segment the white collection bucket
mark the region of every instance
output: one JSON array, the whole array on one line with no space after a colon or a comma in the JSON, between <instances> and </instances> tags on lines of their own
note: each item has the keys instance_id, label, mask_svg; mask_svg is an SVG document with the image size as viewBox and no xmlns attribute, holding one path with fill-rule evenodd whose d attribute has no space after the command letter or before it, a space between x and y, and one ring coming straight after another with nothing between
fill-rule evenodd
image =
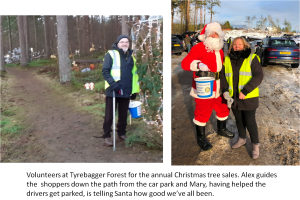
<instances>
[{"instance_id":1,"label":"white collection bucket","mask_svg":"<svg viewBox=\"0 0 300 200\"><path fill-rule=\"evenodd\" d=\"M129 110L131 114L132 118L137 118L141 117L141 104L143 104L139 101L131 101L129 104Z\"/></svg>"},{"instance_id":2,"label":"white collection bucket","mask_svg":"<svg viewBox=\"0 0 300 200\"><path fill-rule=\"evenodd\" d=\"M212 77L199 77L194 79L196 83L197 92L197 96L203 98L207 98L212 96L213 92L213 84L215 79Z\"/></svg>"}]
</instances>

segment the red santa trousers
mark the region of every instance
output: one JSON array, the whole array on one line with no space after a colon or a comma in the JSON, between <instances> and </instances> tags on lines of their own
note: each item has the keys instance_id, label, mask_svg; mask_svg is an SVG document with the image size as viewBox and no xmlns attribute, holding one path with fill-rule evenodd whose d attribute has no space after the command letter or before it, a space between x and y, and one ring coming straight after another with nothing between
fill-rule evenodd
<instances>
[{"instance_id":1,"label":"red santa trousers","mask_svg":"<svg viewBox=\"0 0 300 200\"><path fill-rule=\"evenodd\" d=\"M216 112L216 117L220 119L225 118L224 120L226 119L229 114L230 110L227 105L227 101L221 96L217 98L205 99L201 99L195 98L196 106L195 105L196 108L194 112L194 119L199 122L201 123L205 123L208 122L212 112L214 109Z\"/></svg>"}]
</instances>

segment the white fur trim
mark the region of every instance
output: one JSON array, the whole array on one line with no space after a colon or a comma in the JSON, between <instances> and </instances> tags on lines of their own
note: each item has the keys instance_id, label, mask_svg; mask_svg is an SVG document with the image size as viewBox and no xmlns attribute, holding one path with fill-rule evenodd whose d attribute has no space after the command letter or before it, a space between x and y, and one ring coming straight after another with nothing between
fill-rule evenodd
<instances>
[{"instance_id":1,"label":"white fur trim","mask_svg":"<svg viewBox=\"0 0 300 200\"><path fill-rule=\"evenodd\" d=\"M227 119L228 117L228 116L221 118L216 115L216 118L221 121L223 121Z\"/></svg>"},{"instance_id":2,"label":"white fur trim","mask_svg":"<svg viewBox=\"0 0 300 200\"><path fill-rule=\"evenodd\" d=\"M191 64L190 65L190 70L193 71L199 71L199 69L197 69L197 62L202 62L199 60L193 60Z\"/></svg>"},{"instance_id":3,"label":"white fur trim","mask_svg":"<svg viewBox=\"0 0 300 200\"><path fill-rule=\"evenodd\" d=\"M205 35L203 34L201 35L199 35L198 38L200 41L204 41L205 39Z\"/></svg>"},{"instance_id":4,"label":"white fur trim","mask_svg":"<svg viewBox=\"0 0 300 200\"><path fill-rule=\"evenodd\" d=\"M222 69L222 65L221 56L219 51L215 51L216 60L217 68L217 72L220 72Z\"/></svg>"},{"instance_id":5,"label":"white fur trim","mask_svg":"<svg viewBox=\"0 0 300 200\"><path fill-rule=\"evenodd\" d=\"M205 126L206 124L206 122L200 122L196 120L195 119L194 117L193 120L193 121L196 125L201 126Z\"/></svg>"}]
</instances>

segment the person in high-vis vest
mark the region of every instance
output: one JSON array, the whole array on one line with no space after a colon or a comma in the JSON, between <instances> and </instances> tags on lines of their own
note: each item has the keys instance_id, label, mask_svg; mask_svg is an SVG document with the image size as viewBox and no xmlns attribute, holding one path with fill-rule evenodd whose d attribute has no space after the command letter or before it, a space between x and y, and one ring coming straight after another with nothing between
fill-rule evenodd
<instances>
[{"instance_id":1,"label":"person in high-vis vest","mask_svg":"<svg viewBox=\"0 0 300 200\"><path fill-rule=\"evenodd\" d=\"M256 110L259 105L259 89L258 87L261 83L263 79L263 72L259 57L255 54L251 54L250 46L243 37L238 37L233 40L232 46L231 44L227 55L224 60L223 67L220 73L221 89L225 99L232 102L232 98L234 103L230 106L235 117L237 127L239 134L239 140L231 147L234 149L238 148L245 144L246 144L246 129L249 131L252 147L252 158L256 160L259 156L259 144L258 129L255 117Z\"/></svg>"},{"instance_id":2,"label":"person in high-vis vest","mask_svg":"<svg viewBox=\"0 0 300 200\"><path fill-rule=\"evenodd\" d=\"M120 35L117 39L116 43L113 44L111 50L108 51L105 56L103 65L102 74L105 80L106 98L106 102L105 115L103 127L104 135L103 133L104 143L105 146L114 146L111 138L113 115L113 90L115 93L116 103L116 107L118 110L118 116L117 131L119 139L124 141L127 137L126 135L127 117L129 106L130 99L136 99L136 94L140 91L138 79L139 79L137 72L136 60L132 53L134 52L129 48L130 41L128 36L124 35Z\"/></svg>"},{"instance_id":3,"label":"person in high-vis vest","mask_svg":"<svg viewBox=\"0 0 300 200\"><path fill-rule=\"evenodd\" d=\"M229 48L232 43L231 37L229 37L227 41L227 49L229 49Z\"/></svg>"}]
</instances>

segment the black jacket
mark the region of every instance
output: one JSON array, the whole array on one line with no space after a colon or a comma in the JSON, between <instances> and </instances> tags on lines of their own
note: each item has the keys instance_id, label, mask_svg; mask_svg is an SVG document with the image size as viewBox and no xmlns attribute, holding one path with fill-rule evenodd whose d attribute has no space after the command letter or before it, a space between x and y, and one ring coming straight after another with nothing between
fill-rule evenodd
<instances>
[{"instance_id":1,"label":"black jacket","mask_svg":"<svg viewBox=\"0 0 300 200\"><path fill-rule=\"evenodd\" d=\"M254 110L258 108L259 104L259 97L257 97L246 99L243 100L239 99L238 85L239 79L239 71L245 58L248 58L251 52L250 48L239 52L236 52L232 50L229 55L232 67L233 75L233 86L234 96L233 94L234 101L232 105L232 108L240 110ZM263 79L263 71L261 65L258 60L256 56L252 61L251 66L252 75L252 79L247 83L241 91L244 95L246 95L260 85ZM228 91L229 86L226 79L225 74L225 69L224 64L220 73L220 83L222 92Z\"/></svg>"},{"instance_id":2,"label":"black jacket","mask_svg":"<svg viewBox=\"0 0 300 200\"><path fill-rule=\"evenodd\" d=\"M109 83L109 87L106 90L106 96L111 97L113 97L113 88L118 84L120 85L123 91L123 95L117 94L116 92L116 97L127 98L129 98L131 94L132 90L132 71L134 63L132 56L132 50L130 49L124 54L123 50L118 48L116 43L115 42L112 46L112 50L116 50L119 51L120 55L121 67L121 78L122 79L117 82L116 83L110 73L112 66L113 62L112 58L109 53L106 53L104 60L102 72L102 74L105 80Z\"/></svg>"}]
</instances>

